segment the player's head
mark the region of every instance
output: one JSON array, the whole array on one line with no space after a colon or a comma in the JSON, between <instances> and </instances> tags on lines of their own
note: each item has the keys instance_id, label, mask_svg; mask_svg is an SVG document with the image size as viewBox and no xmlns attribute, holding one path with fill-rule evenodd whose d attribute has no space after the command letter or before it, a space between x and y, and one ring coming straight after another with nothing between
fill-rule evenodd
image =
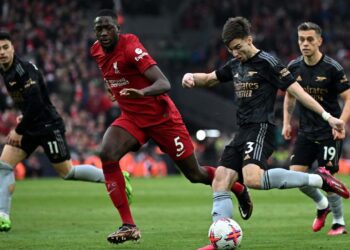
<instances>
[{"instance_id":1,"label":"player's head","mask_svg":"<svg viewBox=\"0 0 350 250\"><path fill-rule=\"evenodd\" d=\"M14 49L11 38L10 34L7 32L0 31L0 66L6 69L10 66L11 66L13 61L14 55Z\"/></svg>"},{"instance_id":2,"label":"player's head","mask_svg":"<svg viewBox=\"0 0 350 250\"><path fill-rule=\"evenodd\" d=\"M251 24L246 18L242 17L235 17L233 18L229 18L226 22L223 28L222 35L222 40L234 57L243 62L250 58L253 54L253 40L251 34Z\"/></svg>"},{"instance_id":3,"label":"player's head","mask_svg":"<svg viewBox=\"0 0 350 250\"><path fill-rule=\"evenodd\" d=\"M319 52L319 49L322 44L322 31L320 27L316 24L311 22L304 22L298 26L298 42L300 50L304 57L305 56L310 57L314 55L315 55L315 53Z\"/></svg>"},{"instance_id":4,"label":"player's head","mask_svg":"<svg viewBox=\"0 0 350 250\"><path fill-rule=\"evenodd\" d=\"M113 10L103 9L98 12L94 21L94 28L96 36L97 39L105 51L111 51L116 45L118 41L119 29L119 27L117 23L117 17L116 12L115 14Z\"/></svg>"}]
</instances>

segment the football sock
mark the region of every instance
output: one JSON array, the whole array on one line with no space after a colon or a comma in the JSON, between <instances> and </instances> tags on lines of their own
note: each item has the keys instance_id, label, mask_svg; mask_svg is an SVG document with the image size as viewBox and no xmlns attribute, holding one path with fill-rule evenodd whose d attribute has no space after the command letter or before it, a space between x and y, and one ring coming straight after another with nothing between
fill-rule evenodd
<instances>
[{"instance_id":1,"label":"football sock","mask_svg":"<svg viewBox=\"0 0 350 250\"><path fill-rule=\"evenodd\" d=\"M10 214L11 202L12 197L13 189L11 186L15 184L15 179L13 169L10 165L2 161L0 161L0 212L2 212L8 215Z\"/></svg>"},{"instance_id":2,"label":"football sock","mask_svg":"<svg viewBox=\"0 0 350 250\"><path fill-rule=\"evenodd\" d=\"M103 183L104 182L104 178L103 171L100 169L92 165L88 165L84 164L86 165L81 165L73 166L70 171L64 178L64 179L69 180L80 180L94 182L99 182Z\"/></svg>"},{"instance_id":3,"label":"football sock","mask_svg":"<svg viewBox=\"0 0 350 250\"><path fill-rule=\"evenodd\" d=\"M276 188L283 189L299 187L306 186L310 186L321 187L323 182L320 176L315 174L309 174L301 172L293 171L280 168L276 168L274 169L270 169L264 172L264 173L261 177L260 181L261 185L261 188L266 190Z\"/></svg>"},{"instance_id":4,"label":"football sock","mask_svg":"<svg viewBox=\"0 0 350 250\"><path fill-rule=\"evenodd\" d=\"M345 225L345 223L343 215L343 209L342 198L338 195L334 193L330 194L327 195L327 196L333 215L333 223L331 224L339 223L337 224Z\"/></svg>"},{"instance_id":5,"label":"football sock","mask_svg":"<svg viewBox=\"0 0 350 250\"><path fill-rule=\"evenodd\" d=\"M215 174L216 168L209 166L202 166L202 168L204 168L208 175L209 182L208 183L204 183L210 185L211 185L213 180L215 176Z\"/></svg>"},{"instance_id":6,"label":"football sock","mask_svg":"<svg viewBox=\"0 0 350 250\"><path fill-rule=\"evenodd\" d=\"M128 202L127 196L125 190L125 182L124 177L118 163L116 162L103 162L103 171L105 178L105 184L110 197L114 205L117 209L120 215L123 224L128 224L135 225L133 220Z\"/></svg>"},{"instance_id":7,"label":"football sock","mask_svg":"<svg viewBox=\"0 0 350 250\"><path fill-rule=\"evenodd\" d=\"M319 211L328 207L328 201L327 199L318 188L307 186L305 186L298 189L313 200L316 204L316 207Z\"/></svg>"},{"instance_id":8,"label":"football sock","mask_svg":"<svg viewBox=\"0 0 350 250\"><path fill-rule=\"evenodd\" d=\"M213 222L217 221L218 219L225 218L232 218L233 214L232 215L233 208L232 199L231 201L230 193L226 191L221 191L223 192L214 192L213 195L213 203L212 216Z\"/></svg>"},{"instance_id":9,"label":"football sock","mask_svg":"<svg viewBox=\"0 0 350 250\"><path fill-rule=\"evenodd\" d=\"M236 182L232 185L231 190L234 194L238 194L238 195L242 193L244 189L244 185L240 184L242 183Z\"/></svg>"}]
</instances>

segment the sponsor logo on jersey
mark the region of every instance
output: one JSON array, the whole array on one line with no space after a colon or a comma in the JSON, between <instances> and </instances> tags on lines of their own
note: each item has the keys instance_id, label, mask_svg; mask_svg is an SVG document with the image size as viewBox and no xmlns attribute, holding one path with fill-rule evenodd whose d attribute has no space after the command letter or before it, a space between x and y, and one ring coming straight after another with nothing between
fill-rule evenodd
<instances>
[{"instance_id":1,"label":"sponsor logo on jersey","mask_svg":"<svg viewBox=\"0 0 350 250\"><path fill-rule=\"evenodd\" d=\"M135 58L136 62L137 61L141 60L144 56L148 55L148 53L143 51L142 49L138 48L137 49L136 47L135 52L137 55Z\"/></svg>"},{"instance_id":2,"label":"sponsor logo on jersey","mask_svg":"<svg viewBox=\"0 0 350 250\"><path fill-rule=\"evenodd\" d=\"M105 83L111 88L115 88L124 86L129 84L129 81L126 79L124 78L120 78L122 79L113 80L115 79L105 79Z\"/></svg>"},{"instance_id":3,"label":"sponsor logo on jersey","mask_svg":"<svg viewBox=\"0 0 350 250\"><path fill-rule=\"evenodd\" d=\"M301 82L302 80L301 76L299 75L296 79L297 82Z\"/></svg>"},{"instance_id":4,"label":"sponsor logo on jersey","mask_svg":"<svg viewBox=\"0 0 350 250\"><path fill-rule=\"evenodd\" d=\"M321 82L326 80L328 78L326 77L320 76L316 76L315 82L316 81L317 82Z\"/></svg>"},{"instance_id":5,"label":"sponsor logo on jersey","mask_svg":"<svg viewBox=\"0 0 350 250\"><path fill-rule=\"evenodd\" d=\"M9 82L9 85L12 86L16 84L18 82L14 81L13 82Z\"/></svg>"},{"instance_id":6,"label":"sponsor logo on jersey","mask_svg":"<svg viewBox=\"0 0 350 250\"><path fill-rule=\"evenodd\" d=\"M250 157L248 153L244 158L244 160L248 160L252 158Z\"/></svg>"}]
</instances>

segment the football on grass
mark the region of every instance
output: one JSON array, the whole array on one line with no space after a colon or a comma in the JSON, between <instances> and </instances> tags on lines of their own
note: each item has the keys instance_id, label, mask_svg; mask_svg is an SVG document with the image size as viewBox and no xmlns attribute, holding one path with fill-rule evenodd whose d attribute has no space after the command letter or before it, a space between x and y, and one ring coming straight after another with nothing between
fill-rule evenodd
<instances>
[{"instance_id":1,"label":"football on grass","mask_svg":"<svg viewBox=\"0 0 350 250\"><path fill-rule=\"evenodd\" d=\"M214 247L216 249L235 249L240 245L243 235L242 229L241 228L237 222L232 219L228 218L223 218L218 220L213 223L212 224L209 229L209 239L211 243Z\"/></svg>"}]
</instances>

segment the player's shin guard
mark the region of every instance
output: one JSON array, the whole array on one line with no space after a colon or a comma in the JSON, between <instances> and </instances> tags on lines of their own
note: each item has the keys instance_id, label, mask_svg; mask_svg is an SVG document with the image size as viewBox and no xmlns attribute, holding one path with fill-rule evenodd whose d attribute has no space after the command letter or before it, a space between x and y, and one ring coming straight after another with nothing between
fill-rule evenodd
<instances>
[{"instance_id":1,"label":"player's shin guard","mask_svg":"<svg viewBox=\"0 0 350 250\"><path fill-rule=\"evenodd\" d=\"M118 163L116 162L103 162L103 171L105 178L105 184L109 195L115 207L117 208L123 223L126 224L135 225L133 220L128 202L127 196L125 190L125 182L124 177Z\"/></svg>"},{"instance_id":2,"label":"player's shin guard","mask_svg":"<svg viewBox=\"0 0 350 250\"><path fill-rule=\"evenodd\" d=\"M94 166L90 165L76 165L78 166L73 166L70 171L64 178L66 180L79 180L93 182L98 182L103 183L104 181L104 176L102 170Z\"/></svg>"},{"instance_id":3,"label":"player's shin guard","mask_svg":"<svg viewBox=\"0 0 350 250\"><path fill-rule=\"evenodd\" d=\"M306 173L298 172L284 169L280 168L276 168L274 169L270 169L266 171L264 171L264 173L261 177L260 184L261 182L261 188L266 190L275 188L282 189L300 187L305 186L309 184L309 175Z\"/></svg>"},{"instance_id":4,"label":"player's shin guard","mask_svg":"<svg viewBox=\"0 0 350 250\"><path fill-rule=\"evenodd\" d=\"M232 218L233 214L232 215L233 206L231 198L229 192L223 192L214 192L213 195L213 201L212 218L214 222L222 218Z\"/></svg>"},{"instance_id":5,"label":"player's shin guard","mask_svg":"<svg viewBox=\"0 0 350 250\"><path fill-rule=\"evenodd\" d=\"M345 223L343 215L343 207L342 198L338 195L334 193L330 193L332 194L328 194L327 196L331 210L333 214L333 224L339 223L337 224L345 225Z\"/></svg>"},{"instance_id":6,"label":"player's shin guard","mask_svg":"<svg viewBox=\"0 0 350 250\"><path fill-rule=\"evenodd\" d=\"M0 161L0 212L2 212L8 215L9 215L11 206L11 202L13 190L14 189L15 179L13 169L10 165L2 161Z\"/></svg>"}]
</instances>

